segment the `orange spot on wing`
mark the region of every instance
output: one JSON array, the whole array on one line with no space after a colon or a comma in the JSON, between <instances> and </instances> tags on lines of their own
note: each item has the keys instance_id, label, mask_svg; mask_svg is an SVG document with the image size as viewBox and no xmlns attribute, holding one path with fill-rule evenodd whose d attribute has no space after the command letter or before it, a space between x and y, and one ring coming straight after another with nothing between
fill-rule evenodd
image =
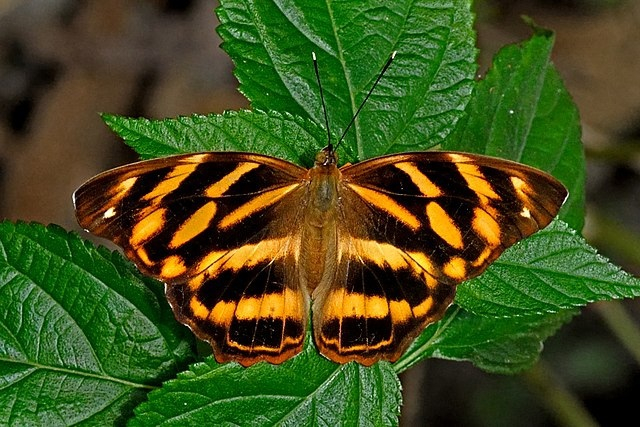
<instances>
[{"instance_id":1,"label":"orange spot on wing","mask_svg":"<svg viewBox=\"0 0 640 427\"><path fill-rule=\"evenodd\" d=\"M430 297L428 297L418 305L413 307L412 308L411 310L413 314L416 318L420 318L424 317L428 314L431 309L433 305L433 299Z\"/></svg>"},{"instance_id":2,"label":"orange spot on wing","mask_svg":"<svg viewBox=\"0 0 640 427\"><path fill-rule=\"evenodd\" d=\"M201 233L209 228L210 223L213 219L217 210L216 202L210 201L200 208L183 222L173 236L169 246L173 248L176 248L189 241Z\"/></svg>"},{"instance_id":3,"label":"orange spot on wing","mask_svg":"<svg viewBox=\"0 0 640 427\"><path fill-rule=\"evenodd\" d=\"M414 314L412 309L408 302L404 300L399 301L389 301L389 310L391 314L392 319L394 323L402 323L414 317Z\"/></svg>"},{"instance_id":4,"label":"orange spot on wing","mask_svg":"<svg viewBox=\"0 0 640 427\"><path fill-rule=\"evenodd\" d=\"M407 226L414 230L418 230L421 225L419 219L404 207L387 195L378 191L377 191L351 183L347 185L363 199L374 206L378 209L385 212L403 223Z\"/></svg>"},{"instance_id":5,"label":"orange spot on wing","mask_svg":"<svg viewBox=\"0 0 640 427\"><path fill-rule=\"evenodd\" d=\"M136 247L141 245L150 239L159 232L161 231L165 224L166 209L161 208L152 211L147 215L140 219L135 225L131 233L130 242L131 246Z\"/></svg>"},{"instance_id":6,"label":"orange spot on wing","mask_svg":"<svg viewBox=\"0 0 640 427\"><path fill-rule=\"evenodd\" d=\"M211 321L220 326L224 326L228 327L233 319L234 312L236 307L236 303L234 302L220 301L216 303L210 313L209 318Z\"/></svg>"},{"instance_id":7,"label":"orange spot on wing","mask_svg":"<svg viewBox=\"0 0 640 427\"><path fill-rule=\"evenodd\" d=\"M481 172L477 165L470 163L456 163L456 167L466 181L469 188L477 194L483 204L488 204L490 199L499 200L500 198L498 194L493 189L490 183L489 183Z\"/></svg>"},{"instance_id":8,"label":"orange spot on wing","mask_svg":"<svg viewBox=\"0 0 640 427\"><path fill-rule=\"evenodd\" d=\"M437 234L451 246L457 249L464 249L464 244L461 231L446 211L436 202L433 201L427 204L426 211L430 225L434 232Z\"/></svg>"},{"instance_id":9,"label":"orange spot on wing","mask_svg":"<svg viewBox=\"0 0 640 427\"><path fill-rule=\"evenodd\" d=\"M442 192L439 187L432 182L426 175L419 170L415 164L407 162L394 164L394 166L407 174L411 180L418 188L424 196L433 198L441 196Z\"/></svg>"},{"instance_id":10,"label":"orange spot on wing","mask_svg":"<svg viewBox=\"0 0 640 427\"><path fill-rule=\"evenodd\" d=\"M160 276L161 277L166 280L175 278L186 273L187 269L183 259L179 256L173 255L166 258L162 261L162 265L161 269Z\"/></svg>"},{"instance_id":11,"label":"orange spot on wing","mask_svg":"<svg viewBox=\"0 0 640 427\"><path fill-rule=\"evenodd\" d=\"M153 190L144 195L143 200L153 200L157 198L161 199L166 195L178 188L181 183L194 171L198 164L179 164L172 169L156 186Z\"/></svg>"},{"instance_id":12,"label":"orange spot on wing","mask_svg":"<svg viewBox=\"0 0 640 427\"><path fill-rule=\"evenodd\" d=\"M221 179L207 188L205 191L205 196L212 198L216 198L222 195L244 175L254 169L258 168L260 165L257 163L251 163L245 162L243 163L239 163L233 171L227 174Z\"/></svg>"},{"instance_id":13,"label":"orange spot on wing","mask_svg":"<svg viewBox=\"0 0 640 427\"><path fill-rule=\"evenodd\" d=\"M192 312L195 317L202 320L207 319L210 313L209 309L206 308L198 299L194 297L190 301L189 305Z\"/></svg>"},{"instance_id":14,"label":"orange spot on wing","mask_svg":"<svg viewBox=\"0 0 640 427\"><path fill-rule=\"evenodd\" d=\"M218 225L221 229L227 229L240 222L249 216L270 206L278 202L290 192L300 186L296 183L291 185L264 192L252 198L247 202L236 209L221 219Z\"/></svg>"},{"instance_id":15,"label":"orange spot on wing","mask_svg":"<svg viewBox=\"0 0 640 427\"><path fill-rule=\"evenodd\" d=\"M465 260L459 257L452 257L443 267L444 274L457 281L464 281L467 277L467 264Z\"/></svg>"},{"instance_id":16,"label":"orange spot on wing","mask_svg":"<svg viewBox=\"0 0 640 427\"><path fill-rule=\"evenodd\" d=\"M501 241L501 230L497 220L488 213L481 207L474 207L474 216L472 222L472 227L474 231L486 241L488 245L495 247L499 245Z\"/></svg>"}]
</instances>

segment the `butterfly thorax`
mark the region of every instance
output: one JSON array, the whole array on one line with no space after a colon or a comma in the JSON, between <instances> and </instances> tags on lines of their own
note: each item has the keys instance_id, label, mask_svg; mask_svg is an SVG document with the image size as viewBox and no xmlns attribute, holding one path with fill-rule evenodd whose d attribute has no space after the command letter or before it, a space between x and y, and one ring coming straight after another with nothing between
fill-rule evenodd
<instances>
[{"instance_id":1,"label":"butterfly thorax","mask_svg":"<svg viewBox=\"0 0 640 427\"><path fill-rule=\"evenodd\" d=\"M335 273L337 244L338 240L336 223L338 213L340 172L336 165L337 156L330 146L317 153L314 167L308 171L308 202L305 208L301 241L300 262L301 272L308 288L311 292L320 284L329 282Z\"/></svg>"},{"instance_id":2,"label":"butterfly thorax","mask_svg":"<svg viewBox=\"0 0 640 427\"><path fill-rule=\"evenodd\" d=\"M315 225L322 227L327 218L335 212L335 207L337 206L338 196L337 186L340 179L340 172L337 167L337 156L330 145L317 154L314 167L309 170L309 198L310 204L308 213L313 222L320 221Z\"/></svg>"}]
</instances>

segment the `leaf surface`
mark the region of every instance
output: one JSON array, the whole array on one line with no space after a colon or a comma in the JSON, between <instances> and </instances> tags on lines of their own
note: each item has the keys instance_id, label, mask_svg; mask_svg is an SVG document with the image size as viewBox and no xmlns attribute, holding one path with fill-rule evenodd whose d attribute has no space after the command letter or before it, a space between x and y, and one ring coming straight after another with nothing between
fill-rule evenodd
<instances>
[{"instance_id":1,"label":"leaf surface","mask_svg":"<svg viewBox=\"0 0 640 427\"><path fill-rule=\"evenodd\" d=\"M88 243L56 226L45 227L37 224L1 222L0 227L0 375L0 419L15 425L68 425L76 423L110 424L131 411L133 406L142 400L147 392L183 368L192 356L193 338L187 330L175 322L158 283L144 279L119 254L111 253L104 248L95 249Z\"/></svg>"},{"instance_id":2,"label":"leaf surface","mask_svg":"<svg viewBox=\"0 0 640 427\"><path fill-rule=\"evenodd\" d=\"M317 81L312 67L311 52L317 54L331 130L338 136L342 134L392 52L397 51L396 59L379 84L348 134L343 148L349 158L354 157L359 160L387 153L423 149L441 143L461 115L471 93L476 65L475 35L472 28L473 20L469 0L404 0L389 2L370 0L355 2L311 2L306 0L271 1L223 0L217 13L221 23L217 30L223 40L222 46L236 64L235 74L240 83L240 88L255 108L290 112L325 126Z\"/></svg>"},{"instance_id":3,"label":"leaf surface","mask_svg":"<svg viewBox=\"0 0 640 427\"><path fill-rule=\"evenodd\" d=\"M480 277L469 281L459 287L456 302L473 313L495 317L509 317L558 312L568 308L579 307L596 301L639 297L640 293L640 280L623 271L601 255L573 230L561 221L556 221L546 229L537 233L508 250Z\"/></svg>"},{"instance_id":4,"label":"leaf surface","mask_svg":"<svg viewBox=\"0 0 640 427\"><path fill-rule=\"evenodd\" d=\"M308 334L305 348L301 354L278 366L261 363L245 368L235 363L219 365L210 357L202 363L192 365L190 370L179 375L177 379L165 383L163 387L149 395L149 401L136 408L136 417L131 421L131 426L179 426L188 423L192 425L230 425L263 426L269 425L298 426L340 426L344 425L373 426L397 425L401 398L399 380L389 363L379 363L369 368L353 363L339 365L329 361L318 354Z\"/></svg>"}]
</instances>

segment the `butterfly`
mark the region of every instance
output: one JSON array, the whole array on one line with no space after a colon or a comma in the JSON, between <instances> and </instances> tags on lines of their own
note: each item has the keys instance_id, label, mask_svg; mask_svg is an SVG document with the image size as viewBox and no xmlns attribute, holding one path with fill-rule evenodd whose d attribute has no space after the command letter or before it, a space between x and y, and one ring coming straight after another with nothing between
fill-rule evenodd
<instances>
[{"instance_id":1,"label":"butterfly","mask_svg":"<svg viewBox=\"0 0 640 427\"><path fill-rule=\"evenodd\" d=\"M551 175L522 164L480 155L451 152L416 152L388 155L339 167L335 148L330 144L318 153L310 169L270 156L239 152L210 152L172 156L130 164L100 174L82 185L73 195L78 223L88 231L117 243L142 272L164 282L167 297L178 321L190 327L198 337L211 343L217 362L237 361L246 367L263 360L278 365L301 351L310 314L315 344L322 355L338 363L355 361L368 366L380 360L396 361L425 326L440 319L454 299L457 284L481 274L505 249L551 223L567 196L565 187Z\"/></svg>"},{"instance_id":2,"label":"butterfly","mask_svg":"<svg viewBox=\"0 0 640 427\"><path fill-rule=\"evenodd\" d=\"M246 367L263 360L278 365L301 351L311 310L314 341L321 354L338 363L354 361L369 366L380 360L396 361L425 326L440 319L454 299L457 284L481 274L505 249L547 225L556 216L568 193L564 186L549 174L515 162L479 155L450 152L416 152L383 156L339 167L336 149L395 57L393 51L336 145L332 144L316 56L312 53L329 142L317 155L310 170L278 158L245 152L212 152L178 155L135 163L104 172L82 185L73 195L78 223L86 230L119 244L141 272L163 281L167 297L177 320L191 328L198 337L211 343L217 362L236 361Z\"/></svg>"}]
</instances>

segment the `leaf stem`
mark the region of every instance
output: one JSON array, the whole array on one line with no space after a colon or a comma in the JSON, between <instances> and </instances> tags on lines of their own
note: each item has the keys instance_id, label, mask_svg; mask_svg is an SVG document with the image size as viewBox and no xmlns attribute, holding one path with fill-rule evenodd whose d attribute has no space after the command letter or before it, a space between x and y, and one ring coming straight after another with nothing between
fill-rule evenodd
<instances>
[{"instance_id":1,"label":"leaf stem","mask_svg":"<svg viewBox=\"0 0 640 427\"><path fill-rule=\"evenodd\" d=\"M638 365L640 365L640 329L634 320L630 315L621 301L608 301L594 304L595 309L619 341L631 354Z\"/></svg>"},{"instance_id":2,"label":"leaf stem","mask_svg":"<svg viewBox=\"0 0 640 427\"><path fill-rule=\"evenodd\" d=\"M541 359L537 364L521 375L524 380L534 392L556 420L559 425L567 427L598 427L598 423L587 410L582 403L571 391L567 389L563 383Z\"/></svg>"}]
</instances>

